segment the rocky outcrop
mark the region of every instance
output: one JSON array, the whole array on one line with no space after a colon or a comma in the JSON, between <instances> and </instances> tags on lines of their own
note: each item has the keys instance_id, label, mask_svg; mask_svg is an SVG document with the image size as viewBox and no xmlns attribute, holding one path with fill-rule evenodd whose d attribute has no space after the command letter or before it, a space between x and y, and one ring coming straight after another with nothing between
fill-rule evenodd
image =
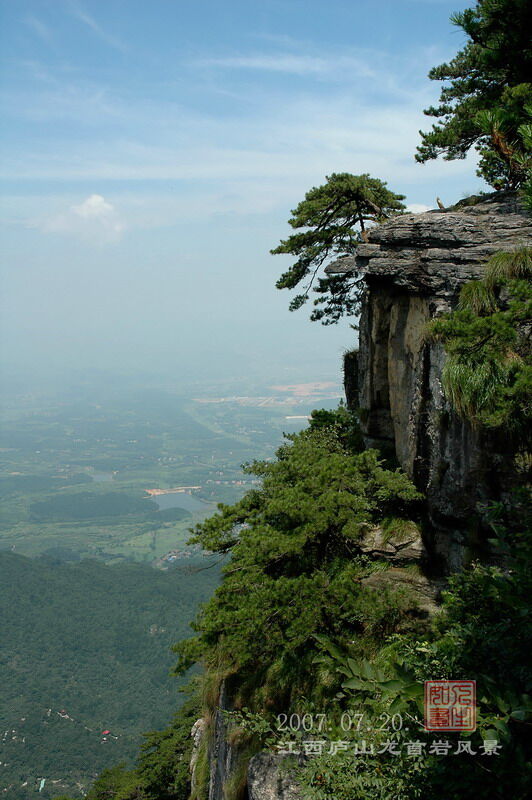
<instances>
[{"instance_id":1,"label":"rocky outcrop","mask_svg":"<svg viewBox=\"0 0 532 800\"><path fill-rule=\"evenodd\" d=\"M297 765L297 757L291 755L290 757L268 752L260 752L250 760L248 770L248 790L249 800L301 800L301 791L294 774L294 769Z\"/></svg>"},{"instance_id":2,"label":"rocky outcrop","mask_svg":"<svg viewBox=\"0 0 532 800\"><path fill-rule=\"evenodd\" d=\"M401 521L402 527L398 530L384 531L381 526L369 526L363 533L358 545L363 553L373 558L386 560L395 563L412 563L424 561L426 557L426 552L420 530L416 524Z\"/></svg>"},{"instance_id":3,"label":"rocky outcrop","mask_svg":"<svg viewBox=\"0 0 532 800\"><path fill-rule=\"evenodd\" d=\"M451 410L442 392L441 377L445 356L442 347L427 337L427 321L456 307L460 288L465 282L482 276L489 256L498 251L532 243L532 224L514 193L495 193L472 205L459 205L451 209L399 216L369 231L368 242L359 244L355 255L338 259L326 269L329 274L364 274L366 287L361 314L359 348L355 367L353 353L348 354L345 367L348 404L359 406L362 428L367 445L394 450L399 462L427 498L430 535L428 543L432 556L440 556L446 570L456 569L483 548L483 537L475 522L475 512L485 500L505 493L509 468L504 443L475 430Z\"/></svg>"},{"instance_id":4,"label":"rocky outcrop","mask_svg":"<svg viewBox=\"0 0 532 800\"><path fill-rule=\"evenodd\" d=\"M443 580L438 580L426 575L419 569L404 567L392 566L388 570L375 572L362 580L363 585L380 592L390 589L399 590L403 589L412 600L413 604L411 609L412 613L419 611L423 612L428 616L435 614L440 607L441 593L447 583Z\"/></svg>"},{"instance_id":5,"label":"rocky outcrop","mask_svg":"<svg viewBox=\"0 0 532 800\"><path fill-rule=\"evenodd\" d=\"M199 718L194 724L191 730L192 746L192 750L190 762L191 790L191 795L196 796L198 787L197 772L198 761L200 756L201 747L204 741L206 730L206 722L203 718Z\"/></svg>"}]
</instances>

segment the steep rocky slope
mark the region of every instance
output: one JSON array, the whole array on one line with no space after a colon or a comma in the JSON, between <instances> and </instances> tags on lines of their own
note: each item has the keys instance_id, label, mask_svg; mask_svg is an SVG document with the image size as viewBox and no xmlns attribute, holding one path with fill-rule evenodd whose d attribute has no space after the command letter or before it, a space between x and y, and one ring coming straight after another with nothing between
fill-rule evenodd
<instances>
[{"instance_id":1,"label":"steep rocky slope","mask_svg":"<svg viewBox=\"0 0 532 800\"><path fill-rule=\"evenodd\" d=\"M363 274L366 287L362 310L358 353L349 353L344 364L348 405L359 406L366 444L383 449L393 449L401 465L427 497L430 554L447 570L454 570L483 548L482 533L473 522L473 514L484 500L502 495L511 481L511 467L505 455L505 442L477 431L451 411L442 391L441 376L444 357L442 346L427 337L427 321L455 307L462 284L482 276L486 262L493 253L532 242L532 224L514 193L496 193L473 205L459 205L451 209L399 216L369 232L369 242L359 245L355 255L338 259L326 270L331 274Z\"/></svg>"}]
</instances>

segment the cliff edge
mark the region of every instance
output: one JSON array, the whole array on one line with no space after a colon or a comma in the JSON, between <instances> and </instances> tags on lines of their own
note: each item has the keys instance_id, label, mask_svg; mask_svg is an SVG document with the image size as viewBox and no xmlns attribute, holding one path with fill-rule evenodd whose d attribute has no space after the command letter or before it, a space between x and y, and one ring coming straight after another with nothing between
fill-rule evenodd
<instances>
[{"instance_id":1,"label":"cliff edge","mask_svg":"<svg viewBox=\"0 0 532 800\"><path fill-rule=\"evenodd\" d=\"M366 445L395 452L398 462L427 497L427 544L433 557L446 572L457 569L485 548L483 533L476 522L476 513L486 499L501 497L511 486L512 465L498 436L475 429L451 409L442 392L441 377L445 354L441 345L427 337L428 320L456 308L461 285L482 276L488 259L494 252L532 244L532 224L515 193L497 193L480 198L473 204L463 201L450 209L398 216L368 232L368 243L360 243L355 255L339 258L326 269L329 274L361 274L366 285L361 314L358 353L349 352L344 365L347 402L350 407L358 407Z\"/></svg>"}]
</instances>

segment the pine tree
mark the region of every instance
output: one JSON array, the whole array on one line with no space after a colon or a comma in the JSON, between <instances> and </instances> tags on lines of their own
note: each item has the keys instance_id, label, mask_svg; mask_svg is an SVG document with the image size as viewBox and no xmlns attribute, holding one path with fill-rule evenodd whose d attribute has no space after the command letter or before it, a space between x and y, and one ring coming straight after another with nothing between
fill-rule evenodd
<instances>
[{"instance_id":1,"label":"pine tree","mask_svg":"<svg viewBox=\"0 0 532 800\"><path fill-rule=\"evenodd\" d=\"M422 163L441 155L447 160L462 159L474 146L481 156L478 173L496 188L515 188L526 180L525 168L521 161L519 127L528 121L527 106L532 105L532 38L530 34L531 0L478 0L475 7L453 15L450 21L464 30L468 37L465 47L459 51L452 61L433 68L429 73L430 79L447 82L440 93L440 103L425 110L425 114L438 120L429 132L420 132L422 143L417 149L416 160Z\"/></svg>"},{"instance_id":2,"label":"pine tree","mask_svg":"<svg viewBox=\"0 0 532 800\"><path fill-rule=\"evenodd\" d=\"M271 254L294 254L298 259L278 280L276 286L280 289L286 288L291 289L305 281L303 292L295 296L290 303L290 310L298 309L308 300L311 289L321 294L321 298L314 300L315 309L310 318L314 320L320 320L325 324L335 323L344 314L353 315L359 308L360 293L357 289L357 275L347 280L344 276L318 277L319 270L334 256L348 255L353 253L357 245L364 237L367 226L382 222L405 208L402 202L405 197L389 190L385 182L365 174L334 173L326 178L326 183L310 190L292 213L289 223L294 229L305 229L281 241Z\"/></svg>"}]
</instances>

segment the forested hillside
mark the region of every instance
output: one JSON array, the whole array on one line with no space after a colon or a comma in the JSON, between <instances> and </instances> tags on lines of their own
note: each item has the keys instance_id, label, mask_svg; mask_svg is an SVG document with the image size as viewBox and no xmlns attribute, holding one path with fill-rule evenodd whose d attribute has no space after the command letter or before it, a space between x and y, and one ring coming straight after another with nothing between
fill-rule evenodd
<instances>
[{"instance_id":1,"label":"forested hillside","mask_svg":"<svg viewBox=\"0 0 532 800\"><path fill-rule=\"evenodd\" d=\"M210 595L218 580L218 568L205 569L213 560L199 557L164 573L149 566L130 564L110 567L93 560L65 564L47 557L32 559L0 550L0 574L2 703L0 707L1 749L0 787L12 798L33 798L42 778L47 779L40 796L45 798L60 790L79 792L103 768L118 761L130 762L140 744L142 732L162 725L181 702L177 682L168 675L174 659L169 646L189 633L189 623L200 603Z\"/></svg>"}]
</instances>

